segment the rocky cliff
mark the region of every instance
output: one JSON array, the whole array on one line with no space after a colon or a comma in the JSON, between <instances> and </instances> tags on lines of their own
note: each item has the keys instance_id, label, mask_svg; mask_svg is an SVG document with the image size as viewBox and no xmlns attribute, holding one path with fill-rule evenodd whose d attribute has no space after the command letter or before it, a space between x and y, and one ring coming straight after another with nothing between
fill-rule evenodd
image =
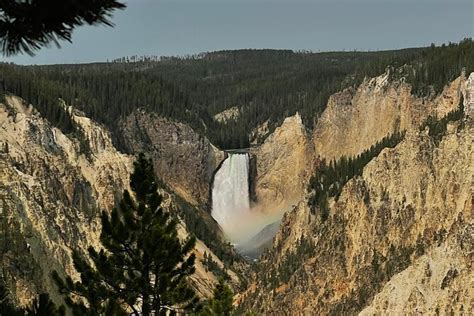
<instances>
[{"instance_id":1,"label":"rocky cliff","mask_svg":"<svg viewBox=\"0 0 474 316\"><path fill-rule=\"evenodd\" d=\"M67 136L44 120L34 108L17 97L7 96L4 103L0 105L0 126L1 154L0 165L1 169L0 200L2 223L2 268L4 281L8 284L18 302L23 305L28 302L39 292L47 291L52 293L54 300L59 301L58 296L51 281L50 274L53 269L74 275L74 270L70 259L71 249L76 248L85 251L90 245L98 247L100 231L100 221L98 217L100 210L113 208L115 200L128 185L128 178L131 168L131 158L116 151L111 142L108 133L87 118L75 113L73 118L83 135L76 137ZM87 156L81 149L85 144L88 148Z\"/></svg>"},{"instance_id":2,"label":"rocky cliff","mask_svg":"<svg viewBox=\"0 0 474 316\"><path fill-rule=\"evenodd\" d=\"M281 126L277 127L273 133L268 136L262 144L251 151L252 155L256 161L256 173L254 181L257 204L257 209L264 213L280 213L301 199L305 192L305 184L308 177L308 171L311 164L313 153L311 144L299 114L286 118Z\"/></svg>"},{"instance_id":3,"label":"rocky cliff","mask_svg":"<svg viewBox=\"0 0 474 316\"><path fill-rule=\"evenodd\" d=\"M318 120L311 134L306 131L299 114L289 117L266 138L260 146L253 148L251 152L256 160L255 191L260 211L270 213L281 211L301 200L304 195L307 182L318 160L324 158L329 160L357 155L385 137L397 131L412 130L417 129L430 115L440 118L457 107L459 103L460 92L465 79L461 76L449 84L439 96L430 101L410 95L411 87L402 81L392 80L391 73L387 72L379 77L367 79L357 88L349 88L330 97L326 109Z\"/></svg>"},{"instance_id":4,"label":"rocky cliff","mask_svg":"<svg viewBox=\"0 0 474 316\"><path fill-rule=\"evenodd\" d=\"M272 246L253 270L253 281L247 290L237 296L242 310L252 310L266 314L403 314L415 311L422 313L473 313L472 270L474 247L473 185L474 173L474 125L472 116L474 105L474 73L466 81L463 75L452 82L436 98L419 98L411 95L409 86L402 81L394 81L388 73L331 96L327 108L318 121L312 134L306 131L298 114L288 118L259 146L251 150L256 169L253 183L259 211L269 214L290 210L284 215ZM2 281L7 283L19 305L27 304L38 292L49 291L56 302L62 301L49 277L53 269L76 276L70 258L72 248L84 251L89 246L99 247L100 225L97 214L102 210L109 210L127 187L133 157L117 151L104 128L70 107L63 105L71 114L78 131L67 136L43 119L34 108L16 97L8 96L0 106L0 227ZM170 121L139 110L120 122L124 144L131 153L146 152L153 157L157 174L167 187L162 192L167 207L182 219L179 232L182 238L195 231L202 237L196 245L197 271L191 280L202 297L209 296L217 276L224 268L223 258L235 255L207 211L212 175L225 155L185 124ZM319 159L356 155L396 130L406 130L405 138L394 148L386 148L345 185L339 197L330 199L327 220L308 208L307 178L316 170ZM465 118L449 124L440 142L435 142L429 132L419 128L428 116L443 117L458 106L464 95ZM208 253L218 268L203 265L204 253ZM239 274L229 270L232 283L239 284Z\"/></svg>"},{"instance_id":5,"label":"rocky cliff","mask_svg":"<svg viewBox=\"0 0 474 316\"><path fill-rule=\"evenodd\" d=\"M365 80L357 89L349 88L333 95L329 99L327 107L317 122L312 137L316 155L322 158L331 159L338 158L342 156L355 156L371 146L384 137L396 131L417 129L426 118L430 115L442 117L458 105L461 88L465 77L460 77L449 84L440 95L433 100L418 98L411 94L411 87L402 81L396 80L391 80L391 73L388 72L378 77Z\"/></svg>"},{"instance_id":6,"label":"rocky cliff","mask_svg":"<svg viewBox=\"0 0 474 316\"><path fill-rule=\"evenodd\" d=\"M156 173L171 189L193 205L206 205L209 201L211 184L213 175L220 162L224 159L224 153L215 147L204 137L196 133L192 128L185 124L168 120L153 114L138 110L122 121L121 125L122 133L125 145L129 151L134 153L147 152L153 159Z\"/></svg>"},{"instance_id":7,"label":"rocky cliff","mask_svg":"<svg viewBox=\"0 0 474 316\"><path fill-rule=\"evenodd\" d=\"M443 116L458 105L462 92L466 109L472 107L470 96L474 88L470 79L466 82L462 76L450 84L439 97L432 99L419 99L411 96L409 88L403 83L389 82L381 77L364 82L357 90L348 90L333 96L314 133L315 154L329 158L356 154L398 128L407 131L405 139L394 148L386 148L364 168L361 176L357 176L347 183L338 199L330 199L329 219L323 220L317 213L310 212L305 198L284 216L272 249L264 255L254 271L254 281L246 292L239 295L242 310L250 309L266 314L354 314L362 311L366 314L403 314L414 311L436 313L462 312L469 314L473 312L472 267L474 216L473 210L474 152L474 122L467 112L463 120L448 124L446 134L438 145L428 134L427 130L420 131L419 126L428 115Z\"/></svg>"},{"instance_id":8,"label":"rocky cliff","mask_svg":"<svg viewBox=\"0 0 474 316\"><path fill-rule=\"evenodd\" d=\"M72 248L85 252L90 245L99 250L101 226L99 216L102 210L111 210L129 184L129 176L132 169L133 156L126 155L116 150L107 131L101 126L70 107L63 106L71 115L77 131L73 134L66 135L46 121L32 106L13 96L7 96L0 105L0 244L2 275L0 279L7 284L17 305L27 305L38 293L49 292L56 303L63 303L50 276L52 270L77 277L71 259ZM219 267L223 270L224 264L214 250L229 254L233 250L223 251L220 247L225 243L218 227L205 211L195 209L179 199L175 194L161 190L166 208L177 213L181 220L179 233L183 238L189 235L188 222L193 230L198 222L200 231L212 231L208 238L210 245L198 239L195 251L197 257L196 272L191 279L201 297L210 297L217 276L202 263L204 252L210 255ZM232 282L237 285L241 280L234 272L228 269Z\"/></svg>"}]
</instances>

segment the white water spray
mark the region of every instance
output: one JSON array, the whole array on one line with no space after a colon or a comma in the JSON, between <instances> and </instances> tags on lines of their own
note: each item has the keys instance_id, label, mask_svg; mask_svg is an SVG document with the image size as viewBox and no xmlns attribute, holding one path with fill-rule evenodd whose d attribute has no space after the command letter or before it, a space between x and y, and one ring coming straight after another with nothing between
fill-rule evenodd
<instances>
[{"instance_id":1,"label":"white water spray","mask_svg":"<svg viewBox=\"0 0 474 316\"><path fill-rule=\"evenodd\" d=\"M241 229L245 229L242 225L242 219L248 218L250 214L249 195L249 154L231 154L230 152L228 158L222 164L220 168L215 174L212 192L212 216L221 226L231 239L235 239Z\"/></svg>"}]
</instances>

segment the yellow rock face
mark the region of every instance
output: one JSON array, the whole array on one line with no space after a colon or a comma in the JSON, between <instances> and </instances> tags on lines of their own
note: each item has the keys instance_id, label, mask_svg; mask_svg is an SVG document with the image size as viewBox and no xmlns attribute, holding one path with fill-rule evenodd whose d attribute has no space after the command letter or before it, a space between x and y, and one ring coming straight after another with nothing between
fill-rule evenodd
<instances>
[{"instance_id":1,"label":"yellow rock face","mask_svg":"<svg viewBox=\"0 0 474 316\"><path fill-rule=\"evenodd\" d=\"M69 107L64 108L72 114L73 121L80 127L89 152L85 154L77 137L64 134L40 116L33 106L27 104L18 97L7 96L5 104L0 104L0 219L0 230L7 240L2 245L2 254L0 264L3 268L5 280L19 305L28 305L37 293L48 292L57 303L63 303L61 298L50 276L52 271L56 270L61 274L68 274L74 278L78 277L71 260L72 249L77 249L85 254L88 247L101 248L100 237L101 230L100 215L102 210L111 211L124 189L129 189L129 178L134 157L121 153L113 146L109 133L105 128ZM211 295L216 276L206 271L202 264L198 261L196 274L192 279L199 294L205 297ZM218 264L223 265L212 252L199 240L195 251L198 258L205 251L211 255ZM164 197L163 205L169 210L174 202L170 194L161 191ZM180 237L185 238L188 234L185 224L180 222ZM230 271L230 274L237 283L239 279Z\"/></svg>"},{"instance_id":2,"label":"yellow rock face","mask_svg":"<svg viewBox=\"0 0 474 316\"><path fill-rule=\"evenodd\" d=\"M462 77L455 80L434 100L423 100L410 95L410 86L404 83L388 82L388 73L381 76L365 81L359 86L357 90L349 89L331 96L326 109L318 120L312 136L316 156L330 160L344 156L355 156L398 129L399 131L417 129L426 118L430 115L441 117L458 106L463 81Z\"/></svg>"},{"instance_id":3,"label":"yellow rock face","mask_svg":"<svg viewBox=\"0 0 474 316\"><path fill-rule=\"evenodd\" d=\"M324 223L317 214L311 214L304 198L284 216L271 251L263 257L255 281L242 298L245 307L263 313L308 315L331 314L353 314L362 312L367 315L424 313L435 314L457 313L472 314L474 310L472 255L474 250L474 215L473 194L474 172L474 122L468 111L462 122L451 123L440 143L436 145L419 126L429 114L441 116L457 107L462 92L466 110L472 106L473 81L459 78L449 85L439 97L431 100L419 100L411 96L406 84L387 84L382 76L365 82L355 91L348 90L333 96L313 135L316 156L330 158L357 154L396 129L407 130L405 139L394 148L386 148L365 167L361 176L356 176L345 185L338 200L329 200L330 216ZM312 244L303 256L291 258L298 263L284 282L274 280L284 280L286 260L302 237Z\"/></svg>"},{"instance_id":4,"label":"yellow rock face","mask_svg":"<svg viewBox=\"0 0 474 316\"><path fill-rule=\"evenodd\" d=\"M82 129L90 150L87 157L81 152L78 140L64 134L39 116L39 112L19 98L6 96L6 104L0 104L0 207L3 217L7 219L9 226L6 232L8 246L2 257L2 264L6 269L6 278L20 304L27 304L37 292L49 291L56 301L59 297L50 277L51 271L55 270L77 277L70 256L72 247L84 251L90 246L100 247L99 239L101 228L99 216L101 210L109 210L113 207L116 194L121 194L122 190L128 187L128 180L131 168L131 157L120 153L112 146L109 135L103 128L77 113L73 114L72 118ZM26 273L24 265L29 266Z\"/></svg>"},{"instance_id":5,"label":"yellow rock face","mask_svg":"<svg viewBox=\"0 0 474 316\"><path fill-rule=\"evenodd\" d=\"M356 89L347 89L330 97L327 108L319 119L312 134L308 135L298 114L288 118L259 146L252 150L256 163L255 191L257 200L256 210L268 214L282 213L304 197L307 181L315 168L315 162L320 159L336 159L342 156L355 156L395 131L416 130L429 115L441 117L458 106L465 79L459 77L446 87L441 95L432 100L423 100L410 95L410 85L398 82L389 82L387 74L365 81Z\"/></svg>"},{"instance_id":6,"label":"yellow rock face","mask_svg":"<svg viewBox=\"0 0 474 316\"><path fill-rule=\"evenodd\" d=\"M268 213L280 213L301 199L305 192L304 188L308 175L308 171L312 158L312 150L306 132L299 114L286 118L280 127L276 128L274 132L264 141L265 142L251 153L256 160L256 167L255 190L257 201L257 207L261 212Z\"/></svg>"}]
</instances>

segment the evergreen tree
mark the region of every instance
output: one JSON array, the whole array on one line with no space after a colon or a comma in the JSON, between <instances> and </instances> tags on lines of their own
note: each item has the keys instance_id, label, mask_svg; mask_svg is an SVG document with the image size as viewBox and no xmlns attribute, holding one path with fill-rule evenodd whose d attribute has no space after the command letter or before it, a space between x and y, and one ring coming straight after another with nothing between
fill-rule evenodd
<instances>
[{"instance_id":1,"label":"evergreen tree","mask_svg":"<svg viewBox=\"0 0 474 316\"><path fill-rule=\"evenodd\" d=\"M36 107L43 117L66 133L72 133L75 129L70 119L57 104L59 98L81 111L87 116L107 126L111 131L115 144L119 146L123 131L120 124L121 120L139 108L189 125L197 132L207 137L215 145L224 149L248 147L256 135L255 130L265 124L270 134L288 116L299 113L306 128L310 131L325 109L330 95L350 86L357 87L365 78L377 76L388 70L389 81L402 80L411 85L413 94L425 97L432 97L441 92L445 85L462 73L470 74L474 69L474 41L469 38L455 44L426 48L418 48L376 52L347 52L309 53L280 50L242 50L207 53L186 58L133 59L122 58L113 63L98 63L75 65L24 66L0 63L0 93L12 93L21 97ZM220 122L214 119L215 115L235 105L240 113L235 119ZM266 136L262 134L257 137L261 142ZM126 151L131 149L119 148Z\"/></svg>"},{"instance_id":2,"label":"evergreen tree","mask_svg":"<svg viewBox=\"0 0 474 316\"><path fill-rule=\"evenodd\" d=\"M26 52L30 54L34 51L54 41L59 47L57 39L71 41L72 32L75 27L87 24L92 25L103 24L112 26L109 17L114 10L126 8L124 4L115 0L73 0L51 1L32 0L28 1L4 0L0 2L0 42L3 53L8 55L22 52Z\"/></svg>"},{"instance_id":3,"label":"evergreen tree","mask_svg":"<svg viewBox=\"0 0 474 316\"><path fill-rule=\"evenodd\" d=\"M157 192L157 185L151 161L141 153L135 163L130 185L134 193L134 198L126 190L118 207L113 210L111 214L103 213L101 241L105 249L98 252L91 247L88 252L92 261L92 266L76 252L73 257L75 267L81 275L81 280L75 283L68 277L65 282L54 272L54 277L60 289L67 297L66 301L76 315L118 315L131 312L135 315L160 315L168 312L189 311L197 305L198 300L194 292L187 283L187 277L193 273L195 257L191 252L195 243L195 237L190 237L182 244L178 238L176 220L170 218L170 214L160 207L162 198Z\"/></svg>"},{"instance_id":4,"label":"evergreen tree","mask_svg":"<svg viewBox=\"0 0 474 316\"><path fill-rule=\"evenodd\" d=\"M430 116L424 123L420 128L420 130L424 130L427 126L428 130L428 134L431 138L436 146L438 146L446 132L448 123L451 122L460 120L464 117L464 103L463 105L464 100L462 94L459 103L458 108L450 112L444 117L440 119ZM462 121L461 122L461 127L463 126Z\"/></svg>"},{"instance_id":5,"label":"evergreen tree","mask_svg":"<svg viewBox=\"0 0 474 316\"><path fill-rule=\"evenodd\" d=\"M223 278L220 278L218 283L215 288L213 294L213 298L209 302L207 307L203 311L203 315L212 315L227 316L232 314L233 308L233 293L229 286L225 283Z\"/></svg>"},{"instance_id":6,"label":"evergreen tree","mask_svg":"<svg viewBox=\"0 0 474 316\"><path fill-rule=\"evenodd\" d=\"M333 197L337 199L341 193L344 186L349 180L358 175L361 175L364 167L385 148L394 148L404 137L405 133L397 131L393 134L385 137L380 141L373 145L371 147L355 157L342 157L338 160L332 160L328 163L324 160L321 161L315 173L310 179L308 189L311 194L308 202L311 210L314 213L316 209L319 209L321 218L324 222L329 216L329 211L328 198Z\"/></svg>"}]
</instances>

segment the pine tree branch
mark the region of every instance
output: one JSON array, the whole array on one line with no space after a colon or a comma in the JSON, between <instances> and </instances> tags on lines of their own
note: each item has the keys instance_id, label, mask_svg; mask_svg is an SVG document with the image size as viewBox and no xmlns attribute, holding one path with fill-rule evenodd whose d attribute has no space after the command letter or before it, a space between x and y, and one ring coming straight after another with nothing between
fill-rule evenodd
<instances>
[{"instance_id":1,"label":"pine tree branch","mask_svg":"<svg viewBox=\"0 0 474 316\"><path fill-rule=\"evenodd\" d=\"M92 25L103 24L109 26L113 26L109 18L114 10L126 8L124 4L115 0L66 0L58 1L36 0L23 1L11 0L0 0L0 42L3 53L8 55L25 52L33 56L33 51L47 45L52 42L59 46L58 40L71 41L72 32L75 27L87 24Z\"/></svg>"}]
</instances>

